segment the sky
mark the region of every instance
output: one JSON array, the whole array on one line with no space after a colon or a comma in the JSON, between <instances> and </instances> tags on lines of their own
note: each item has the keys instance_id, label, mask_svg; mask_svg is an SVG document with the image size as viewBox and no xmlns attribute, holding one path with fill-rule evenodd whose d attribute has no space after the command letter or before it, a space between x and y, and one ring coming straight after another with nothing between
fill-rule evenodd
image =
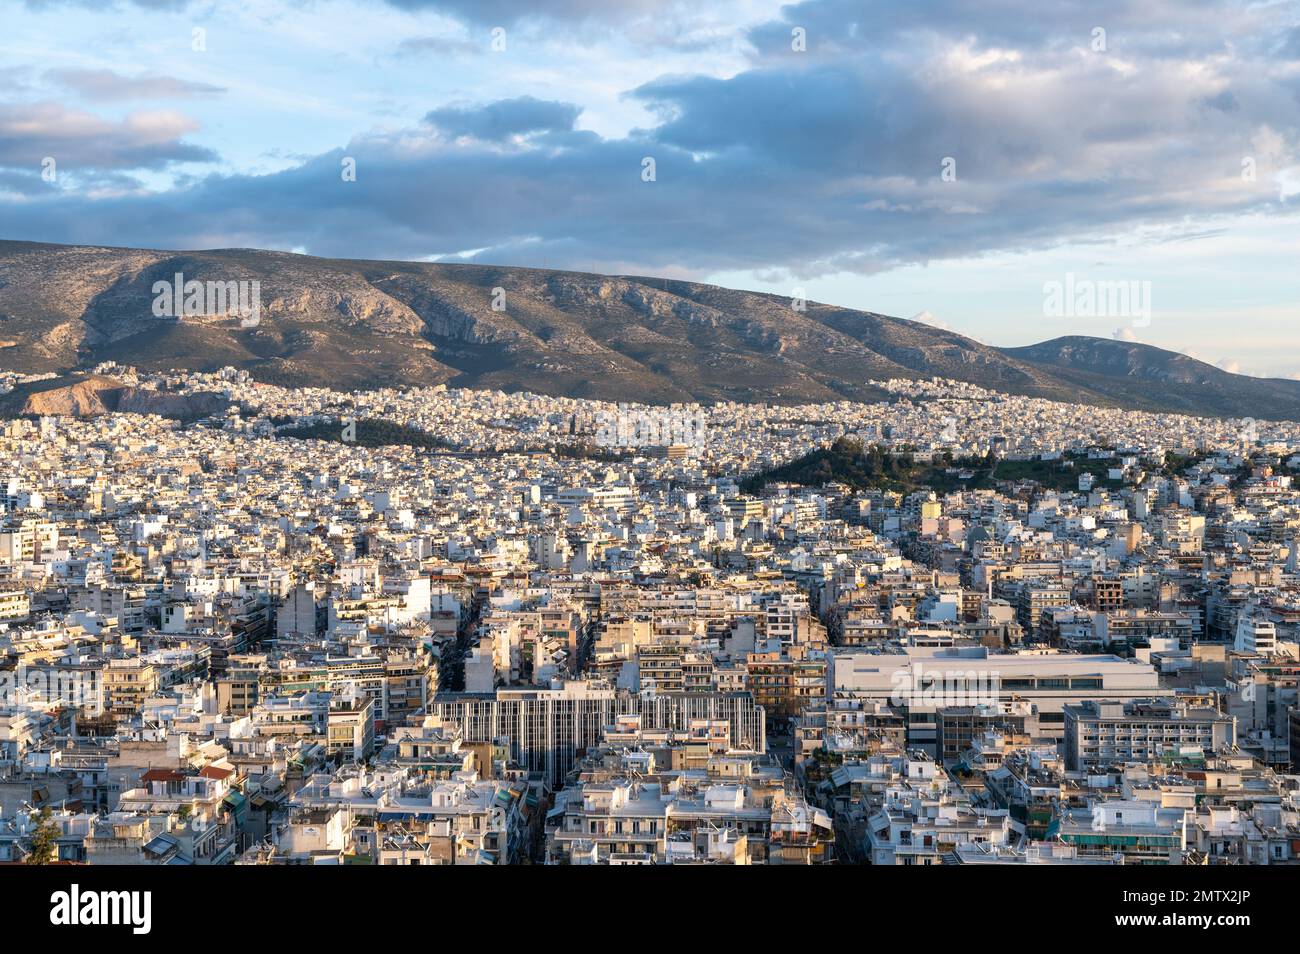
<instances>
[{"instance_id":1,"label":"sky","mask_svg":"<svg viewBox=\"0 0 1300 954\"><path fill-rule=\"evenodd\" d=\"M0 238L172 249L260 247L339 257L481 262L688 278L925 320L990 344L1010 347L1077 333L1154 344L1245 374L1300 378L1300 4L1190 0L930 0L810 0L792 5L758 0L245 0L0 0ZM1049 308L1049 288L1097 290L1098 307ZM1133 290L1128 304L1098 290L1108 286Z\"/></svg>"}]
</instances>

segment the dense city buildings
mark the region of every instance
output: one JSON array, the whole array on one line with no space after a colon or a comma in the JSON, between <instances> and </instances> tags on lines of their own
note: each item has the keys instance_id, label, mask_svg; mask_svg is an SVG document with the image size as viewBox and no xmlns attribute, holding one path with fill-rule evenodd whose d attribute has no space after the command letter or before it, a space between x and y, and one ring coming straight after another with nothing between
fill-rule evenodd
<instances>
[{"instance_id":1,"label":"dense city buildings","mask_svg":"<svg viewBox=\"0 0 1300 954\"><path fill-rule=\"evenodd\" d=\"M224 411L181 419L126 413L9 418L0 429L0 860L183 865L430 864L1300 864L1300 427L1057 404L938 379L875 381L889 401L790 406L719 404L661 408L482 390L276 388L238 371L160 373L103 367L145 392L220 395ZM657 415L693 422L689 443L647 443L642 425ZM4 372L0 391L24 383Z\"/></svg>"}]
</instances>

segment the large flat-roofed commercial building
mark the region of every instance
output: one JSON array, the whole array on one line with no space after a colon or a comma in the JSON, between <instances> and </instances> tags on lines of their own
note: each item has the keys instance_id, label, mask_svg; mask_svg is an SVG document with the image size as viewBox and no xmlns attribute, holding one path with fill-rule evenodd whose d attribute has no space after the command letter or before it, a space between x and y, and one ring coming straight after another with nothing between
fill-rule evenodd
<instances>
[{"instance_id":1,"label":"large flat-roofed commercial building","mask_svg":"<svg viewBox=\"0 0 1300 954\"><path fill-rule=\"evenodd\" d=\"M577 506L600 510L612 510L623 512L632 509L636 503L636 493L633 487L614 485L601 485L566 488L558 491L555 498L558 503L567 506Z\"/></svg>"},{"instance_id":2,"label":"large flat-roofed commercial building","mask_svg":"<svg viewBox=\"0 0 1300 954\"><path fill-rule=\"evenodd\" d=\"M466 743L487 743L500 739L507 744L510 756L528 771L543 772L552 784L560 783L587 750L601 741L603 728L616 722L619 715L640 715L643 729L688 729L693 719L725 720L730 726L730 747L764 752L766 744L763 707L756 705L749 692L703 692L641 693L571 681L555 688L500 689L493 693L462 693L437 696L430 710L445 724L459 728Z\"/></svg>"},{"instance_id":3,"label":"large flat-roofed commercial building","mask_svg":"<svg viewBox=\"0 0 1300 954\"><path fill-rule=\"evenodd\" d=\"M1118 700L1147 699L1160 695L1158 673L1153 666L1107 654L996 654L983 647L909 647L903 653L835 652L831 668L831 687L834 695L890 703L907 712L909 745L936 753L936 709L948 706L996 706L1020 699L1034 704L1039 715L1039 730L1044 738L1062 738L1064 729L1063 707L1090 699Z\"/></svg>"}]
</instances>

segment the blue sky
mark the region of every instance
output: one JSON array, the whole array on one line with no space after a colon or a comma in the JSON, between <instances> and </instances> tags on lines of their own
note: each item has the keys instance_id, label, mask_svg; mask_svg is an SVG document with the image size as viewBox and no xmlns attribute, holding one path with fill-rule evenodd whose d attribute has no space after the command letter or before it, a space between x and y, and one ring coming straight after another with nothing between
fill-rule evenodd
<instances>
[{"instance_id":1,"label":"blue sky","mask_svg":"<svg viewBox=\"0 0 1300 954\"><path fill-rule=\"evenodd\" d=\"M463 260L684 277L823 300L933 322L995 345L1020 345L1068 333L1118 337L1182 351L1242 373L1300 377L1300 11L1295 3L944 0L922 3L822 0L790 5L752 0L710 3L482 0L116 0L9 0L0 37L0 237L164 248L267 247L346 257ZM1065 278L1151 282L1152 321L1044 316L1043 284ZM339 174L345 158L356 161L355 182Z\"/></svg>"}]
</instances>

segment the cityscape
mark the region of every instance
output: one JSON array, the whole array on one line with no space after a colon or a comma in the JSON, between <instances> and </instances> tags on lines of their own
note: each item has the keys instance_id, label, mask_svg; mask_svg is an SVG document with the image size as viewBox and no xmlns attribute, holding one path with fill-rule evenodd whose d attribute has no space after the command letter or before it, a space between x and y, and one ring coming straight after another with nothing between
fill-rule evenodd
<instances>
[{"instance_id":1,"label":"cityscape","mask_svg":"<svg viewBox=\"0 0 1300 954\"><path fill-rule=\"evenodd\" d=\"M223 401L226 410L185 421L144 413L17 416L0 435L5 521L0 534L0 640L8 682L0 729L5 777L0 859L148 865L474 864L1281 865L1298 863L1300 548L1300 426L1092 408L1010 396L945 379L875 381L891 398L881 404L642 406L480 390L276 388L237 370L157 373L98 366L138 391ZM802 484L778 478L808 447L825 449Z\"/></svg>"},{"instance_id":2,"label":"cityscape","mask_svg":"<svg viewBox=\"0 0 1300 954\"><path fill-rule=\"evenodd\" d=\"M978 935L1097 945L1107 932L1286 930L1300 840L1300 0L612 0L0 0L0 870L14 927L82 943L309 943L329 950L436 943L438 918L472 923L487 941L583 936L592 924L656 942L809 937L822 926L961 944ZM688 867L714 889L744 876L740 905L702 904ZM735 868L797 868L795 892Z\"/></svg>"}]
</instances>

